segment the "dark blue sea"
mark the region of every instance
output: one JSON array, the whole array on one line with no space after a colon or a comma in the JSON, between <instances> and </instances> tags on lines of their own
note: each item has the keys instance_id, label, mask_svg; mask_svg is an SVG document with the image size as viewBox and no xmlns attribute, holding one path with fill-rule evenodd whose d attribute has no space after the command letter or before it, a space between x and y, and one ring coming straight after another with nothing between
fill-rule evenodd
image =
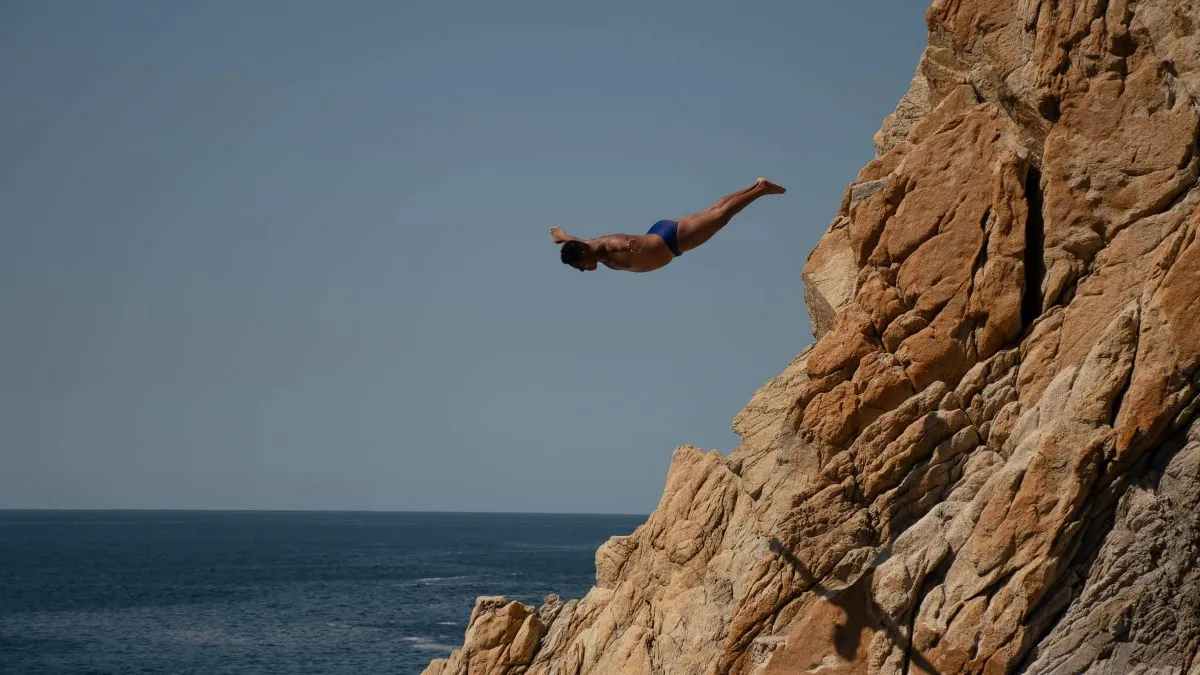
<instances>
[{"instance_id":1,"label":"dark blue sea","mask_svg":"<svg viewBox=\"0 0 1200 675\"><path fill-rule=\"evenodd\" d=\"M594 582L594 550L610 536L630 533L645 517L628 516L302 512L54 512L0 511L0 673L5 675L256 674L413 674L460 643L476 595L505 595L537 605L549 593L581 598Z\"/></svg>"}]
</instances>

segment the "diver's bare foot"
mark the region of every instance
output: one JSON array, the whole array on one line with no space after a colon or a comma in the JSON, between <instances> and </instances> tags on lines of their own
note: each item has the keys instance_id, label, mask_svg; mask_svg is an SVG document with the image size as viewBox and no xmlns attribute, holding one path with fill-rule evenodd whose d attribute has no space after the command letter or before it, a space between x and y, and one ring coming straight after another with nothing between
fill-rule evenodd
<instances>
[{"instance_id":1,"label":"diver's bare foot","mask_svg":"<svg viewBox=\"0 0 1200 675\"><path fill-rule=\"evenodd\" d=\"M756 185L764 187L767 194L782 194L786 192L786 188L780 185L773 183L762 177L756 178Z\"/></svg>"},{"instance_id":2,"label":"diver's bare foot","mask_svg":"<svg viewBox=\"0 0 1200 675\"><path fill-rule=\"evenodd\" d=\"M560 227L550 227L549 231L555 243L563 244L570 239Z\"/></svg>"}]
</instances>

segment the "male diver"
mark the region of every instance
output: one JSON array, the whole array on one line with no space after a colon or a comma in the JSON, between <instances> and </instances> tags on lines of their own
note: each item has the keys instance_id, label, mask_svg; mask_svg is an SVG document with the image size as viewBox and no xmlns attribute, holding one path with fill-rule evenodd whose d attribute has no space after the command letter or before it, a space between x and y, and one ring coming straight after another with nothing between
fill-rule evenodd
<instances>
[{"instance_id":1,"label":"male diver","mask_svg":"<svg viewBox=\"0 0 1200 675\"><path fill-rule=\"evenodd\" d=\"M724 197L705 210L674 220L659 220L644 235L611 234L585 240L567 234L559 227L550 227L550 234L555 242L561 244L560 257L562 262L581 271L596 270L599 263L611 269L632 272L649 272L663 267L682 254L703 244L749 204L764 195L785 193L785 188L760 177L753 186Z\"/></svg>"}]
</instances>

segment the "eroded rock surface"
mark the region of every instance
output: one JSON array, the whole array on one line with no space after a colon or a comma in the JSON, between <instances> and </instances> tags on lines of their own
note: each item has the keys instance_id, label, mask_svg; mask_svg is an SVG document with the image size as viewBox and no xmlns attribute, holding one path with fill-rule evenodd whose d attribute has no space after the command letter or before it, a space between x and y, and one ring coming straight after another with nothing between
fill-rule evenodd
<instances>
[{"instance_id":1,"label":"eroded rock surface","mask_svg":"<svg viewBox=\"0 0 1200 675\"><path fill-rule=\"evenodd\" d=\"M805 294L817 341L760 390L733 422L743 443L727 456L686 446L676 451L658 509L633 534L612 539L596 553L597 583L586 598L534 608L490 599L476 608L462 649L426 671L442 675L730 673L1200 673L1200 266L1200 196L1196 141L1200 126L1200 0L936 0L926 13L930 40L909 91L874 139L878 155L846 190L839 212L804 268Z\"/></svg>"}]
</instances>

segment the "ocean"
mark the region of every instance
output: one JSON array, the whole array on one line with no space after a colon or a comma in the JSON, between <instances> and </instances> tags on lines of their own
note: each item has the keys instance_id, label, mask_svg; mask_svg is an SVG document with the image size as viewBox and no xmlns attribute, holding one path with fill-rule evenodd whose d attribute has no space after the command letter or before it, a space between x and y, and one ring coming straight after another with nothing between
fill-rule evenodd
<instances>
[{"instance_id":1,"label":"ocean","mask_svg":"<svg viewBox=\"0 0 1200 675\"><path fill-rule=\"evenodd\" d=\"M476 596L504 595L536 605L550 592L567 599L584 596L594 581L594 550L610 536L631 533L644 516L304 512L0 511L0 675L288 675L413 674L460 643Z\"/></svg>"}]
</instances>

